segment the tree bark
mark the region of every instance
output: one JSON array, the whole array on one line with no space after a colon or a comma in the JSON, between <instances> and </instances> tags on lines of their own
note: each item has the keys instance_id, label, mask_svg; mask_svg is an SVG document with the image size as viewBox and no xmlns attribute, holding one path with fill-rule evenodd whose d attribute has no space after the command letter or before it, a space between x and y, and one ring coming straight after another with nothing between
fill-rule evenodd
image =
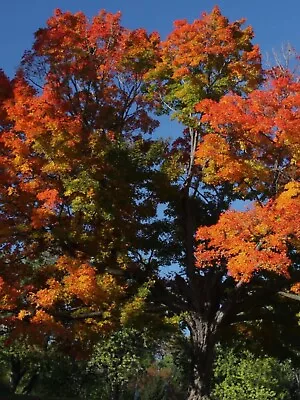
<instances>
[{"instance_id":1,"label":"tree bark","mask_svg":"<svg viewBox=\"0 0 300 400\"><path fill-rule=\"evenodd\" d=\"M24 368L23 369L21 363L20 358L12 356L10 362L11 360L11 365L10 382L12 393L16 393L18 387L26 371Z\"/></svg>"},{"instance_id":2,"label":"tree bark","mask_svg":"<svg viewBox=\"0 0 300 400\"><path fill-rule=\"evenodd\" d=\"M214 351L216 340L215 330L213 324L210 323L202 318L200 314L196 313L191 313L187 320L190 333L191 355L191 378L188 393L188 400L208 400L210 394L213 371Z\"/></svg>"}]
</instances>

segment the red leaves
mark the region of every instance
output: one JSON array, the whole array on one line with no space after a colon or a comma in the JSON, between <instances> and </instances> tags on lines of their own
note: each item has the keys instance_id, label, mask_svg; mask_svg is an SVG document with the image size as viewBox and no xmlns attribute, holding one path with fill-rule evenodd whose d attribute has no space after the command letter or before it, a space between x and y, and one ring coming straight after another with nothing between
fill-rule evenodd
<instances>
[{"instance_id":1,"label":"red leaves","mask_svg":"<svg viewBox=\"0 0 300 400\"><path fill-rule=\"evenodd\" d=\"M0 69L0 127L4 125L6 121L7 117L6 111L3 108L3 104L6 100L10 98L12 94L12 88L10 80L7 77L4 72Z\"/></svg>"},{"instance_id":2,"label":"red leaves","mask_svg":"<svg viewBox=\"0 0 300 400\"><path fill-rule=\"evenodd\" d=\"M20 290L19 290L11 285L7 282L0 276L0 311L7 310L12 310L17 306L18 302L18 298L20 295Z\"/></svg>"}]
</instances>

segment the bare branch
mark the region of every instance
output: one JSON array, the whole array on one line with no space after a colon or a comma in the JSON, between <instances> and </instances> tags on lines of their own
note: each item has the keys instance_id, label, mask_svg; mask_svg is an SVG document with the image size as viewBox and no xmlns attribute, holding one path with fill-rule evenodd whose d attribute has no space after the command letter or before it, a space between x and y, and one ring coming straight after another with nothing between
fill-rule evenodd
<instances>
[{"instance_id":1,"label":"bare branch","mask_svg":"<svg viewBox=\"0 0 300 400\"><path fill-rule=\"evenodd\" d=\"M281 291L279 292L278 292L281 296L289 298L295 300L300 301L300 295L290 293Z\"/></svg>"}]
</instances>

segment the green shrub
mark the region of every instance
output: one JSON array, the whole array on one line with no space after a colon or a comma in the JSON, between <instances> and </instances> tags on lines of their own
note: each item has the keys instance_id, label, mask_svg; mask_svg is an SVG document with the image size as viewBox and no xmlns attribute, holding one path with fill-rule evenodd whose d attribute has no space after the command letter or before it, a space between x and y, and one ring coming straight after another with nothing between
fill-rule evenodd
<instances>
[{"instance_id":1,"label":"green shrub","mask_svg":"<svg viewBox=\"0 0 300 400\"><path fill-rule=\"evenodd\" d=\"M293 379L293 371L289 361L281 362L274 358L270 357L257 357L247 350L238 353L232 349L224 349L219 352L216 360L214 371L215 383L212 395L213 400L270 400L274 399L279 400L291 400L290 391Z\"/></svg>"}]
</instances>

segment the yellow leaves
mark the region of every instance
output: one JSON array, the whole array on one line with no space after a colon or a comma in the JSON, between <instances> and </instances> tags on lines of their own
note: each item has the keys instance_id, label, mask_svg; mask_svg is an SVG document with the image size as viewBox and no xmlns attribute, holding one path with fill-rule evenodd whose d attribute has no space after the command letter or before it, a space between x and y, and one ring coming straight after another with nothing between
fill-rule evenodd
<instances>
[{"instance_id":1,"label":"yellow leaves","mask_svg":"<svg viewBox=\"0 0 300 400\"><path fill-rule=\"evenodd\" d=\"M60 316L66 314L70 313L70 320L74 320L75 337L79 339L85 339L93 333L105 332L111 330L118 319L120 302L124 296L126 289L126 285L120 285L114 277L108 274L97 274L96 269L89 264L83 259L80 253L77 258L66 256L62 256L51 266L47 266L45 272L49 276L50 272L52 277L46 280L45 284L40 284L38 291L33 287L29 291L27 298L30 303L29 307L20 311L18 318L21 321L25 319L30 321L34 329L40 332L47 330L60 334L64 333L64 329L59 322ZM59 311L55 308L63 303L66 307L64 311ZM81 317L86 314L86 318Z\"/></svg>"},{"instance_id":2,"label":"yellow leaves","mask_svg":"<svg viewBox=\"0 0 300 400\"><path fill-rule=\"evenodd\" d=\"M34 324L51 324L55 322L55 318L43 310L37 310L35 314L31 319L31 322Z\"/></svg>"},{"instance_id":3,"label":"yellow leaves","mask_svg":"<svg viewBox=\"0 0 300 400\"><path fill-rule=\"evenodd\" d=\"M64 271L66 271L71 273L72 271L77 269L80 265L81 264L79 260L66 256L60 256L56 262L55 266L58 271L66 272Z\"/></svg>"},{"instance_id":4,"label":"yellow leaves","mask_svg":"<svg viewBox=\"0 0 300 400\"><path fill-rule=\"evenodd\" d=\"M278 204L285 201L289 201L290 199L298 197L300 194L300 183L295 181L291 181L285 185L284 190L280 195L277 200L277 204Z\"/></svg>"},{"instance_id":5,"label":"yellow leaves","mask_svg":"<svg viewBox=\"0 0 300 400\"><path fill-rule=\"evenodd\" d=\"M29 164L25 162L26 163L23 163L20 167L20 171L22 174L26 174L31 172L32 170L31 166Z\"/></svg>"},{"instance_id":6,"label":"yellow leaves","mask_svg":"<svg viewBox=\"0 0 300 400\"><path fill-rule=\"evenodd\" d=\"M163 173L165 173L168 177L170 181L177 180L179 176L183 173L184 167L181 161L182 155L180 152L176 152L173 154L171 154L165 159L161 169Z\"/></svg>"},{"instance_id":7,"label":"yellow leaves","mask_svg":"<svg viewBox=\"0 0 300 400\"><path fill-rule=\"evenodd\" d=\"M229 145L224 138L213 134L207 134L204 138L202 143L199 145L195 155L195 163L203 166L203 180L209 184L218 184L224 181L239 182L249 175L249 169L246 162L245 163L233 155Z\"/></svg>"},{"instance_id":8,"label":"yellow leaves","mask_svg":"<svg viewBox=\"0 0 300 400\"><path fill-rule=\"evenodd\" d=\"M97 278L97 284L102 291L105 295L105 301L109 302L111 301L115 301L124 295L126 290L126 286L122 285L121 284L117 282L116 278L111 275L112 274L104 273L106 274L99 275Z\"/></svg>"},{"instance_id":9,"label":"yellow leaves","mask_svg":"<svg viewBox=\"0 0 300 400\"><path fill-rule=\"evenodd\" d=\"M291 286L290 290L295 293L298 294L300 294L300 282L299 282L295 283L295 284Z\"/></svg>"},{"instance_id":10,"label":"yellow leaves","mask_svg":"<svg viewBox=\"0 0 300 400\"><path fill-rule=\"evenodd\" d=\"M132 302L128 303L123 307L121 315L121 320L120 318L121 323L125 325L131 321L135 318L139 317L142 313L144 309L145 305L145 299L141 297L137 296L136 296Z\"/></svg>"},{"instance_id":11,"label":"yellow leaves","mask_svg":"<svg viewBox=\"0 0 300 400\"><path fill-rule=\"evenodd\" d=\"M18 314L17 318L20 320L22 320L30 316L31 316L31 312L27 310L23 309L24 310L20 310L20 312Z\"/></svg>"},{"instance_id":12,"label":"yellow leaves","mask_svg":"<svg viewBox=\"0 0 300 400\"><path fill-rule=\"evenodd\" d=\"M56 264L57 269L66 273L59 285L55 281L51 282L51 290L44 293L51 297L51 295L57 293L58 288L62 295L70 299L74 297L80 299L84 304L99 303L103 300L103 294L97 283L96 270L79 258L77 259L64 256L59 258Z\"/></svg>"},{"instance_id":13,"label":"yellow leaves","mask_svg":"<svg viewBox=\"0 0 300 400\"><path fill-rule=\"evenodd\" d=\"M17 193L17 191L15 187L11 187L11 185L7 190L8 197L9 196L16 195Z\"/></svg>"},{"instance_id":14,"label":"yellow leaves","mask_svg":"<svg viewBox=\"0 0 300 400\"><path fill-rule=\"evenodd\" d=\"M42 167L42 171L46 173L52 173L63 174L69 172L71 169L70 163L68 161L60 160L60 162L55 163L54 161L50 161Z\"/></svg>"},{"instance_id":15,"label":"yellow leaves","mask_svg":"<svg viewBox=\"0 0 300 400\"><path fill-rule=\"evenodd\" d=\"M47 288L40 289L32 296L32 300L37 306L41 306L45 308L49 308L55 305L55 302L60 301L71 302L75 299L80 300L84 306L100 307L104 310L108 307L115 307L117 302L125 294L126 286L119 284L113 276L107 273L98 275L96 269L86 262L78 254L78 258L63 256L58 259L52 269L59 271L60 278L59 280L52 278L46 281Z\"/></svg>"},{"instance_id":16,"label":"yellow leaves","mask_svg":"<svg viewBox=\"0 0 300 400\"><path fill-rule=\"evenodd\" d=\"M146 305L146 300L150 293L150 289L155 282L150 280L140 287L137 294L133 298L133 299L126 303L122 308L120 320L123 325L130 323L137 322L142 315Z\"/></svg>"},{"instance_id":17,"label":"yellow leaves","mask_svg":"<svg viewBox=\"0 0 300 400\"><path fill-rule=\"evenodd\" d=\"M141 76L143 76L149 69L149 67L152 67L157 59L158 53L158 48L160 40L158 33L155 32L149 35L147 34L146 30L142 29L137 29L133 31L127 31L123 32L123 43L121 44L123 48L120 61L120 65L125 69L133 70Z\"/></svg>"}]
</instances>

